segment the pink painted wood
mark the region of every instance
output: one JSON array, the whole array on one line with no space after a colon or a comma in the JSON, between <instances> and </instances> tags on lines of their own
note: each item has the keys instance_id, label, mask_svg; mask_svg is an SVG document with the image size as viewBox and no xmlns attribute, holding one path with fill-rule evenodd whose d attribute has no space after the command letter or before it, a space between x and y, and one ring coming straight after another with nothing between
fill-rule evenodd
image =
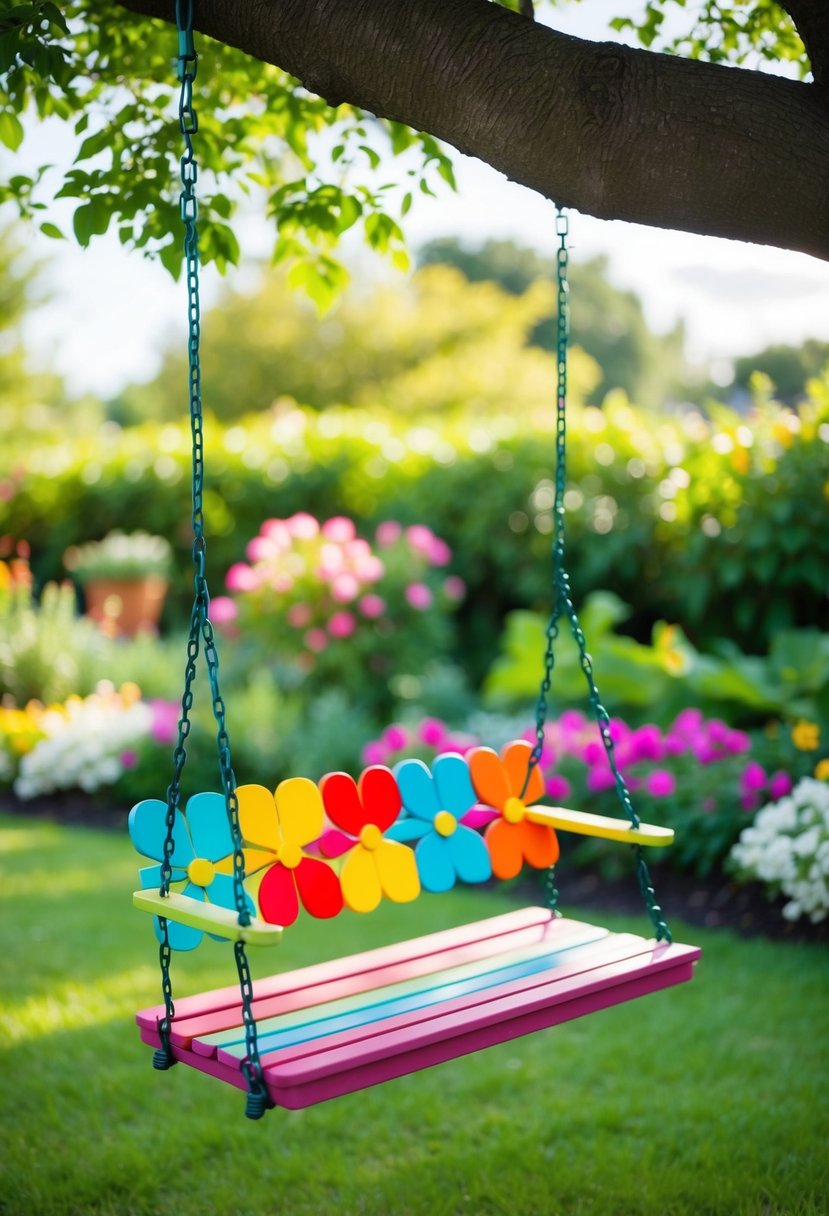
<instances>
[{"instance_id":1,"label":"pink painted wood","mask_svg":"<svg viewBox=\"0 0 829 1216\"><path fill-rule=\"evenodd\" d=\"M550 911L540 908L527 908L487 920L267 978L254 982L254 1014L258 1018L315 1003L318 991L320 1001L347 995L498 953L500 950L541 940L551 922ZM241 1007L238 985L175 1001L176 1012L171 1039L178 1046L188 1047L195 1034L207 1034L241 1023ZM164 1016L164 1005L158 1005L138 1013L135 1018L139 1027L154 1031L158 1020ZM559 920L554 923L563 936L578 922ZM290 994L297 994L298 1004L291 1003Z\"/></svg>"},{"instance_id":2,"label":"pink painted wood","mask_svg":"<svg viewBox=\"0 0 829 1216\"><path fill-rule=\"evenodd\" d=\"M574 950L573 958L552 970L321 1038L263 1055L264 1078L274 1104L296 1109L345 1094L691 979L700 950L693 946L657 944L631 935L608 935L600 942ZM263 980L255 989L258 1006L279 1012L307 1008L312 1022L314 1007L325 1001L377 989L397 980L430 974L471 959L492 958L496 964L499 953L549 937L553 948L585 927L578 922L552 921L546 909L527 909L500 917ZM176 1058L199 1070L244 1089L239 1059L194 1038L194 1030L206 1035L239 1024L237 989L227 988L178 1002L171 1047ZM142 1041L157 1047L156 1020L163 1006L138 1014Z\"/></svg>"}]
</instances>

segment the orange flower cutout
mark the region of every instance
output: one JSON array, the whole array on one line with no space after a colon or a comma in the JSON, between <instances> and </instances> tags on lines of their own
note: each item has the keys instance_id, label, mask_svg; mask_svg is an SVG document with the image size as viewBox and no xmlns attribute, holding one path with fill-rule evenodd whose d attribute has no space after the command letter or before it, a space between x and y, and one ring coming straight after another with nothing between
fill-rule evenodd
<instances>
[{"instance_id":1,"label":"orange flower cutout","mask_svg":"<svg viewBox=\"0 0 829 1216\"><path fill-rule=\"evenodd\" d=\"M549 826L530 822L526 817L527 808L542 798L545 792L543 776L538 766L534 766L527 777L532 748L527 741L515 741L505 746L500 757L491 748L476 747L467 754L473 785L480 800L500 812L500 818L490 824L484 833L491 859L493 874L499 879L511 879L519 874L524 862L535 868L544 869L554 864L559 856L559 847L555 831Z\"/></svg>"}]
</instances>

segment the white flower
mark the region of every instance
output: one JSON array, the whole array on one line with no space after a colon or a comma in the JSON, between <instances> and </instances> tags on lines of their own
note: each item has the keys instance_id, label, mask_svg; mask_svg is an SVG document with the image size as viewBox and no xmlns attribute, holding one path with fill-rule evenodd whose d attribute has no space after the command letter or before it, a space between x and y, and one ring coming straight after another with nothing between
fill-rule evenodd
<instances>
[{"instance_id":1,"label":"white flower","mask_svg":"<svg viewBox=\"0 0 829 1216\"><path fill-rule=\"evenodd\" d=\"M765 882L773 889L790 897L783 909L783 916L793 921L806 914L814 922L825 919L829 911L829 888L824 876L829 874L829 784L807 777L799 782L790 795L761 809L750 827L746 827L730 856L745 878L754 878Z\"/></svg>"}]
</instances>

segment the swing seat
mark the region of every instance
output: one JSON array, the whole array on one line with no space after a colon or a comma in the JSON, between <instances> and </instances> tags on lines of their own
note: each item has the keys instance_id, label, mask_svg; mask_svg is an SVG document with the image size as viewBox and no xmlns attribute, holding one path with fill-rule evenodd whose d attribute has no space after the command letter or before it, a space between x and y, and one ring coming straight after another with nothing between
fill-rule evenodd
<instances>
[{"instance_id":1,"label":"swing seat","mask_svg":"<svg viewBox=\"0 0 829 1216\"><path fill-rule=\"evenodd\" d=\"M691 979L700 950L693 946L663 943L552 915L547 909L530 907L459 927L254 982L254 1006L264 1081L272 1104L295 1110L353 1092ZM241 1067L245 1054L245 1038L238 987L232 986L177 1001L169 1039L175 1059L242 1089L248 1088ZM136 1014L142 1041L154 1047L161 1046L157 1027L165 1008L159 1005Z\"/></svg>"}]
</instances>

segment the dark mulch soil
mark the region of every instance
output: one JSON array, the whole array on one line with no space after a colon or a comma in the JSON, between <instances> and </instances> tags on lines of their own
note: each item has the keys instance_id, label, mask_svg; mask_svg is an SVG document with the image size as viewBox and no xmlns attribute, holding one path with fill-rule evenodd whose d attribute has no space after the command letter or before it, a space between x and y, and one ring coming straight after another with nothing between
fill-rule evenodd
<instances>
[{"instance_id":1,"label":"dark mulch soil","mask_svg":"<svg viewBox=\"0 0 829 1216\"><path fill-rule=\"evenodd\" d=\"M652 877L668 923L673 919L708 928L726 927L744 937L761 936L775 940L822 943L829 943L829 919L816 925L804 919L791 923L780 914L786 899L769 900L761 884L737 884L720 874L699 878L683 874L654 870ZM634 873L621 878L609 878L575 869L562 868L557 871L556 880L562 906L581 907L619 913L647 915ZM21 803L8 794L0 795L0 810L23 817L126 832L127 810L99 803L77 792L65 792ZM529 898L538 899L538 885L527 883Z\"/></svg>"}]
</instances>

